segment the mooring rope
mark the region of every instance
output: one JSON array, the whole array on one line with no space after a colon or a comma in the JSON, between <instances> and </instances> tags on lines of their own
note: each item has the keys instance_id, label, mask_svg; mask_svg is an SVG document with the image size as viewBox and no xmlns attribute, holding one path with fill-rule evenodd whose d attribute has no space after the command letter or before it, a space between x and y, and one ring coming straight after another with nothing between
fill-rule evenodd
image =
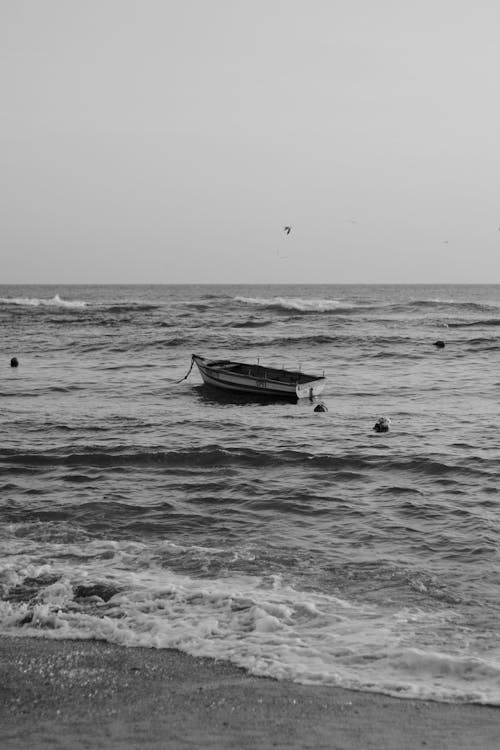
<instances>
[{"instance_id":1,"label":"mooring rope","mask_svg":"<svg viewBox=\"0 0 500 750\"><path fill-rule=\"evenodd\" d=\"M175 381L174 380L174 384L178 384L186 379L187 379L191 372L194 364L194 354L191 359L191 364L189 369L185 376L179 380Z\"/></svg>"}]
</instances>

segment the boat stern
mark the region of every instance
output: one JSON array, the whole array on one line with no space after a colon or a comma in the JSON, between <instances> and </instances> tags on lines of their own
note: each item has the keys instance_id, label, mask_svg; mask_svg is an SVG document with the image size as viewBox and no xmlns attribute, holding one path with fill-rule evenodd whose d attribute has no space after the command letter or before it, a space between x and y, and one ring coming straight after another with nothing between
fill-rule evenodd
<instances>
[{"instance_id":1,"label":"boat stern","mask_svg":"<svg viewBox=\"0 0 500 750\"><path fill-rule=\"evenodd\" d=\"M313 398L319 395L323 392L325 386L326 380L325 378L317 378L316 380L307 382L305 383L297 384L296 388L296 392L297 398Z\"/></svg>"}]
</instances>

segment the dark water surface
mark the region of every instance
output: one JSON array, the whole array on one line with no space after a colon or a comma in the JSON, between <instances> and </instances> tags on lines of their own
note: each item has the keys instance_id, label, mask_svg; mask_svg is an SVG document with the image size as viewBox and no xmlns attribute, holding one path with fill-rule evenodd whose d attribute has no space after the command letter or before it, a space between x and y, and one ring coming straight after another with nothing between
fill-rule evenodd
<instances>
[{"instance_id":1,"label":"dark water surface","mask_svg":"<svg viewBox=\"0 0 500 750\"><path fill-rule=\"evenodd\" d=\"M0 375L0 631L57 638L99 638L128 646L175 647L192 654L224 658L262 675L426 698L500 703L500 519L498 481L500 462L500 286L6 286L0 287L1 352ZM325 414L314 413L311 402L261 402L206 390L196 370L183 382L193 352L326 373ZM379 415L391 418L390 432L377 435L371 428ZM8 366L12 356L19 358L19 368Z\"/></svg>"}]
</instances>

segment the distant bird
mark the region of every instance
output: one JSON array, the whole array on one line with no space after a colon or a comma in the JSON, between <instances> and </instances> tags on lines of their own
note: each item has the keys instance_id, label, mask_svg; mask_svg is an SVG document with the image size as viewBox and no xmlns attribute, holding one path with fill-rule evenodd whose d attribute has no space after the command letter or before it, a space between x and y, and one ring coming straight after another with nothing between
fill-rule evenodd
<instances>
[{"instance_id":1,"label":"distant bird","mask_svg":"<svg viewBox=\"0 0 500 750\"><path fill-rule=\"evenodd\" d=\"M291 230L291 226L285 226L284 228L284 232L288 235L290 234Z\"/></svg>"},{"instance_id":2,"label":"distant bird","mask_svg":"<svg viewBox=\"0 0 500 750\"><path fill-rule=\"evenodd\" d=\"M434 346L438 348L445 348L445 342L441 340L436 340L438 341L434 342Z\"/></svg>"}]
</instances>

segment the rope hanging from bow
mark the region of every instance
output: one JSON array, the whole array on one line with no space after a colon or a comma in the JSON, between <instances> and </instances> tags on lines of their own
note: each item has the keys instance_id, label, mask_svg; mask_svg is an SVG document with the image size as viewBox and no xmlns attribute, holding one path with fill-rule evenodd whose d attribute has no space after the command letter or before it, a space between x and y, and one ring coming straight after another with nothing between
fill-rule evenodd
<instances>
[{"instance_id":1,"label":"rope hanging from bow","mask_svg":"<svg viewBox=\"0 0 500 750\"><path fill-rule=\"evenodd\" d=\"M192 356L191 360L191 364L188 371L184 377L179 380L173 382L176 384L178 384L182 382L186 379L187 379L191 372L194 364L194 356Z\"/></svg>"}]
</instances>

